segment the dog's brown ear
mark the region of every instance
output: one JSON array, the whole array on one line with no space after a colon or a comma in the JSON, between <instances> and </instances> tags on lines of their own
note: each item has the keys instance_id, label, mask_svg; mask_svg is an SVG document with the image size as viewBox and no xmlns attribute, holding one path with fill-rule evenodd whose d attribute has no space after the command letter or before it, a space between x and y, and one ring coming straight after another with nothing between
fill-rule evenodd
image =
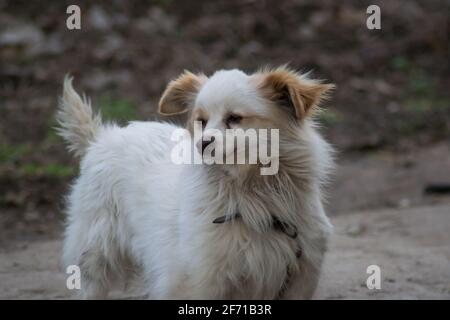
<instances>
[{"instance_id":1,"label":"dog's brown ear","mask_svg":"<svg viewBox=\"0 0 450 320\"><path fill-rule=\"evenodd\" d=\"M164 92L159 102L158 112L163 115L173 115L185 113L194 102L197 94L202 85L207 78L204 74L196 75L188 71L186 71L176 79L170 82Z\"/></svg>"},{"instance_id":2,"label":"dog's brown ear","mask_svg":"<svg viewBox=\"0 0 450 320\"><path fill-rule=\"evenodd\" d=\"M273 70L261 72L255 75L259 78L259 88L262 92L263 96L279 105L290 108L294 113L297 119L301 120L310 115L315 108L319 105L320 101L328 97L329 92L334 89L336 85L330 84L324 84L319 81L310 79L303 75L301 75L284 67Z\"/></svg>"}]
</instances>

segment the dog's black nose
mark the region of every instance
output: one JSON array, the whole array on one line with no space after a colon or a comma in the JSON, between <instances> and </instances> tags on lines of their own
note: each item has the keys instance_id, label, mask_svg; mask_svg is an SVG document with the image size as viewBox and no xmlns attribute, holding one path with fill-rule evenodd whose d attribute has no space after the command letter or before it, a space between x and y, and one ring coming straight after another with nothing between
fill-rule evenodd
<instances>
[{"instance_id":1,"label":"dog's black nose","mask_svg":"<svg viewBox=\"0 0 450 320\"><path fill-rule=\"evenodd\" d=\"M212 136L209 141L202 140L202 154L203 154L206 147L210 144L215 141L215 137L213 136Z\"/></svg>"}]
</instances>

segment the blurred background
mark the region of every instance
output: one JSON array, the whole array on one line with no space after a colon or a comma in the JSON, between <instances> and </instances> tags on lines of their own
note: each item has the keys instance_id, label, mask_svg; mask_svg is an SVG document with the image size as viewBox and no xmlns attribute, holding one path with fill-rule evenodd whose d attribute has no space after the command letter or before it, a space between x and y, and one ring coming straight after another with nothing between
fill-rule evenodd
<instances>
[{"instance_id":1,"label":"blurred background","mask_svg":"<svg viewBox=\"0 0 450 320\"><path fill-rule=\"evenodd\" d=\"M428 194L423 191L434 183L450 184L450 124L449 1L372 1L350 0L280 1L264 0L172 1L0 1L0 248L9 254L19 244L26 249L29 243L58 240L62 231L64 196L78 170L78 164L65 150L61 139L56 136L54 116L64 74L72 73L75 88L91 97L95 108L100 109L105 118L125 123L129 120L149 120L158 118L155 112L158 100L167 83L185 69L208 74L223 68L237 68L250 72L264 66L276 66L287 63L293 68L306 72L312 70L314 76L337 84L337 90L319 117L323 133L338 150L338 169L329 192L328 214L345 225L342 232L350 237L363 236L368 226L354 218L339 218L357 213L371 216L381 211L413 208L440 208L444 213L437 224L450 222L450 194ZM68 30L66 9L72 3L81 7L81 30ZM381 7L381 30L368 30L366 9L372 3ZM437 296L450 296L450 288L444 286ZM7 270L21 269L8 258ZM386 227L389 234L397 233L394 223ZM444 268L450 260L439 260L439 267ZM434 224L423 236L433 233Z\"/></svg>"}]
</instances>

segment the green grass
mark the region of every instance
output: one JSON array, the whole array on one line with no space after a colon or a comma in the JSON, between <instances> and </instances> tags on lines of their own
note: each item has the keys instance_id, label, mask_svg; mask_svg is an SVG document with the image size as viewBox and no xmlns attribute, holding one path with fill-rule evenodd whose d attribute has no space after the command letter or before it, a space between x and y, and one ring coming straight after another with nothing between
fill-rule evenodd
<instances>
[{"instance_id":1,"label":"green grass","mask_svg":"<svg viewBox=\"0 0 450 320\"><path fill-rule=\"evenodd\" d=\"M423 111L423 110L432 108L437 104L440 108L442 103L436 101L442 99L439 95L437 89L437 80L431 73L424 69L416 66L403 56L394 56L390 62L390 67L394 70L400 71L406 75L408 80L404 89L404 94L407 98L406 105L410 105L413 110Z\"/></svg>"},{"instance_id":2,"label":"green grass","mask_svg":"<svg viewBox=\"0 0 450 320\"><path fill-rule=\"evenodd\" d=\"M414 135L430 126L430 119L433 119L433 127L436 132L441 132L444 137L447 131L445 123L446 123L446 114L449 114L450 110L450 99L444 97L424 96L422 97L409 97L404 101L404 105L410 116L396 119L395 126L399 133L406 135Z\"/></svg>"},{"instance_id":3,"label":"green grass","mask_svg":"<svg viewBox=\"0 0 450 320\"><path fill-rule=\"evenodd\" d=\"M406 57L402 56L397 56L393 58L392 58L390 62L390 65L392 69L400 71L406 71L410 69L411 65L409 61Z\"/></svg>"},{"instance_id":4,"label":"green grass","mask_svg":"<svg viewBox=\"0 0 450 320\"><path fill-rule=\"evenodd\" d=\"M436 84L435 79L423 70L418 69L411 71L410 75L410 79L408 85L408 90L411 94L423 96L423 95L430 96L436 96Z\"/></svg>"},{"instance_id":5,"label":"green grass","mask_svg":"<svg viewBox=\"0 0 450 320\"><path fill-rule=\"evenodd\" d=\"M22 144L15 145L4 143L0 143L0 172L10 172L11 168L16 175L27 177L39 177L62 178L73 177L76 173L76 168L71 166L57 163L40 163L40 161L35 161L32 159L41 159L42 157L34 157L34 155L45 154L49 147L57 143L64 144L55 132L56 121L52 118L48 124L48 130L44 139L38 145ZM99 105L102 116L106 121L115 121L121 123L136 119L136 108L134 104L128 101L120 99L116 99L111 96L104 96L99 100Z\"/></svg>"},{"instance_id":6,"label":"green grass","mask_svg":"<svg viewBox=\"0 0 450 320\"><path fill-rule=\"evenodd\" d=\"M0 144L0 163L7 163L11 162L18 161L21 159L30 152L30 146L27 144L14 145L4 144Z\"/></svg>"},{"instance_id":7,"label":"green grass","mask_svg":"<svg viewBox=\"0 0 450 320\"><path fill-rule=\"evenodd\" d=\"M129 101L121 99L116 99L108 95L107 95L100 98L99 105L102 116L103 119L112 121L125 122L132 120L137 118L136 111L136 106Z\"/></svg>"},{"instance_id":8,"label":"green grass","mask_svg":"<svg viewBox=\"0 0 450 320\"><path fill-rule=\"evenodd\" d=\"M406 99L404 103L407 110L412 112L415 113L424 113L431 110L432 108L433 101L431 99L425 98L419 98L413 99L415 98L408 98L410 99Z\"/></svg>"},{"instance_id":9,"label":"green grass","mask_svg":"<svg viewBox=\"0 0 450 320\"><path fill-rule=\"evenodd\" d=\"M44 143L57 143L62 145L64 143L62 138L58 135L56 128L60 127L59 126L56 120L57 119L52 118L48 123L46 135L44 139L43 138Z\"/></svg>"},{"instance_id":10,"label":"green grass","mask_svg":"<svg viewBox=\"0 0 450 320\"><path fill-rule=\"evenodd\" d=\"M26 176L32 176L30 177L39 176L43 176L59 178L64 178L73 176L75 174L75 170L73 167L65 165L53 163L43 165L35 163L27 163L20 167L19 171Z\"/></svg>"},{"instance_id":11,"label":"green grass","mask_svg":"<svg viewBox=\"0 0 450 320\"><path fill-rule=\"evenodd\" d=\"M331 126L343 120L343 116L331 110L327 109L328 110L321 110L318 115L317 118L320 123L326 126Z\"/></svg>"},{"instance_id":12,"label":"green grass","mask_svg":"<svg viewBox=\"0 0 450 320\"><path fill-rule=\"evenodd\" d=\"M404 92L404 99L403 104L407 110L415 114L424 114L435 111L447 111L450 107L450 99L446 96L438 92L437 87L437 79L425 70L408 66L407 69L408 79ZM403 62L396 62L402 66Z\"/></svg>"},{"instance_id":13,"label":"green grass","mask_svg":"<svg viewBox=\"0 0 450 320\"><path fill-rule=\"evenodd\" d=\"M55 163L42 164L28 160L32 154L32 148L27 144L12 145L6 144L0 144L0 169L11 168L17 174L31 177L40 176L59 178L65 178L74 176L77 170L72 166ZM37 146L36 152L44 152L41 147Z\"/></svg>"}]
</instances>

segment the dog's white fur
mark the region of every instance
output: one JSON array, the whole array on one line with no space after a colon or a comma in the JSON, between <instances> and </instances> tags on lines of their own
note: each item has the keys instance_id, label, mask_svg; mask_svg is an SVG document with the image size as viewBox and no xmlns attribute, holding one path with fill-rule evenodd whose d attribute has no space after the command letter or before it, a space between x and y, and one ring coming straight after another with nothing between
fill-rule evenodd
<instances>
[{"instance_id":1,"label":"dog's white fur","mask_svg":"<svg viewBox=\"0 0 450 320\"><path fill-rule=\"evenodd\" d=\"M288 298L311 298L316 287L331 227L322 205L322 188L332 164L330 146L319 136L307 108L316 106L323 92L330 88L282 68L248 75L236 70L218 72L209 78L186 73L170 84L160 103L161 113L181 113L183 107L193 108L202 107L209 116L208 126L220 127L220 114L231 111L246 111L250 118L243 127L280 127L280 167L277 175L261 176L254 166L233 165L226 168L204 165L176 165L171 162L170 153L174 143L169 139L176 125L154 122L133 122L125 127L102 124L99 116L94 116L87 98L81 99L72 87L71 79L66 78L58 116L61 134L69 143L69 148L81 157L81 172L68 197L68 218L63 251L64 265L79 265L82 273L81 288L83 298L105 298L114 280L125 280L136 271L143 280L148 298L224 299L229 298L261 299ZM269 101L264 92L271 83L275 86L283 79L300 83L298 98L305 109L296 111L297 117L284 107L276 106L278 100ZM294 239L270 227L272 214L298 228L298 237ZM239 211L243 218L222 224L212 224L213 219ZM182 99L184 88L191 105L186 100L177 106L177 100ZM278 71L279 78L266 80ZM294 94L287 89L284 94ZM299 119L298 112L305 116ZM295 108L302 107L293 102ZM299 249L302 256L296 256Z\"/></svg>"}]
</instances>

